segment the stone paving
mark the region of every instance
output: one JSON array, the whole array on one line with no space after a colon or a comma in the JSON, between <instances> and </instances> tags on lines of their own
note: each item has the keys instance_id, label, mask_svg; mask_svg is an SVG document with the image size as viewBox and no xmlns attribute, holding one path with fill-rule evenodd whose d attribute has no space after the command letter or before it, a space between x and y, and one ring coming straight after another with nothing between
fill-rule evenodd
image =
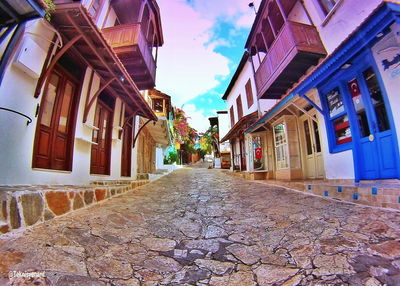
<instances>
[{"instance_id":1,"label":"stone paving","mask_svg":"<svg viewBox=\"0 0 400 286\"><path fill-rule=\"evenodd\" d=\"M0 285L54 285L61 286L130 285L134 286L183 285L240 286L288 285L400 285L400 213L349 204L304 194L230 176L220 171L197 168L183 168L154 182L100 204L68 214L32 228L20 234L4 235L0 237ZM44 271L46 278L36 278L35 282L18 283L22 278L7 279L8 271Z\"/></svg>"}]
</instances>

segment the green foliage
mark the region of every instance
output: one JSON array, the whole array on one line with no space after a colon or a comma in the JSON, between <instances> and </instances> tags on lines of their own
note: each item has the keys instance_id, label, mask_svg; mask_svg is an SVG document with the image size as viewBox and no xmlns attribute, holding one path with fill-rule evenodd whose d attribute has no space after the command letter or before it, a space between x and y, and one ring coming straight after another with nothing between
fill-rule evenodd
<instances>
[{"instance_id":1,"label":"green foliage","mask_svg":"<svg viewBox=\"0 0 400 286\"><path fill-rule=\"evenodd\" d=\"M198 136L196 130L192 128L189 124L185 113L182 109L176 108L174 116L173 129L174 144L179 143L179 144L187 146L187 151L191 153L195 153L197 151L194 147L197 137Z\"/></svg>"},{"instance_id":2,"label":"green foliage","mask_svg":"<svg viewBox=\"0 0 400 286\"><path fill-rule=\"evenodd\" d=\"M167 154L164 159L164 164L168 164L179 163L179 159L178 152L174 149L172 149L170 148Z\"/></svg>"},{"instance_id":3,"label":"green foliage","mask_svg":"<svg viewBox=\"0 0 400 286\"><path fill-rule=\"evenodd\" d=\"M47 7L45 9L46 13L45 15L45 19L50 22L51 20L51 13L55 11L56 6L53 2L53 0L43 0Z\"/></svg>"},{"instance_id":4,"label":"green foliage","mask_svg":"<svg viewBox=\"0 0 400 286\"><path fill-rule=\"evenodd\" d=\"M204 154L211 154L212 148L213 143L218 144L218 131L216 126L212 127L210 127L203 135L200 140L200 144L201 150Z\"/></svg>"}]
</instances>

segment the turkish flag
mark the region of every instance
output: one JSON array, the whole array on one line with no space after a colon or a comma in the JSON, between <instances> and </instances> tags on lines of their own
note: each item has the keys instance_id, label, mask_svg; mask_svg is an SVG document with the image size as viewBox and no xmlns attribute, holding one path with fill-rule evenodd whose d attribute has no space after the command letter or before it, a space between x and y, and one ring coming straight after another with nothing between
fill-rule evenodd
<instances>
[{"instance_id":1,"label":"turkish flag","mask_svg":"<svg viewBox=\"0 0 400 286\"><path fill-rule=\"evenodd\" d=\"M259 160L262 158L262 148L255 148L255 158Z\"/></svg>"}]
</instances>

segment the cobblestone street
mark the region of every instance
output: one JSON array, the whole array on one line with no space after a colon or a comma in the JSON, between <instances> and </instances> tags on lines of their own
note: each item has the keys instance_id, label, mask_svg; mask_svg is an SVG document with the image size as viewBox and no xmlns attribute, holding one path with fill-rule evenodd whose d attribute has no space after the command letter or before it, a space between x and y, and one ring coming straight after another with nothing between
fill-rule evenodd
<instances>
[{"instance_id":1,"label":"cobblestone street","mask_svg":"<svg viewBox=\"0 0 400 286\"><path fill-rule=\"evenodd\" d=\"M184 168L133 191L99 204L53 220L28 230L22 235L4 236L0 241L0 269L3 276L0 280L0 285L7 285L9 271L44 271L50 285L140 285L144 286L167 285L261 286L268 285L400 285L400 213L343 203L236 178L221 171L202 168Z\"/></svg>"}]
</instances>

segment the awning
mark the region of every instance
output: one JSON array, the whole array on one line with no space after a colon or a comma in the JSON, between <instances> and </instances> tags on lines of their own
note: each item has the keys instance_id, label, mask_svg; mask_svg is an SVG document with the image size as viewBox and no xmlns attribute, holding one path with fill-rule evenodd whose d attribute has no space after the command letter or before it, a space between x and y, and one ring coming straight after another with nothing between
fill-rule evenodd
<instances>
[{"instance_id":1,"label":"awning","mask_svg":"<svg viewBox=\"0 0 400 286\"><path fill-rule=\"evenodd\" d=\"M390 0L385 0L382 4L378 6L364 22L358 27L329 55L318 65L312 69L276 104L257 121L244 132L246 134L250 133L257 129L285 107L291 101L297 96L303 97L313 105L315 104L304 95L307 91L317 86L328 79L332 74L338 70L366 46L374 41L378 41L377 35L381 33L388 26L395 21L395 16L400 17L400 4L390 3Z\"/></svg>"},{"instance_id":2,"label":"awning","mask_svg":"<svg viewBox=\"0 0 400 286\"><path fill-rule=\"evenodd\" d=\"M43 1L27 0L0 0L0 27L13 25L24 22L31 19L40 17L44 17L45 13L45 5Z\"/></svg>"},{"instance_id":3,"label":"awning","mask_svg":"<svg viewBox=\"0 0 400 286\"><path fill-rule=\"evenodd\" d=\"M225 141L229 140L235 137L239 137L246 129L257 121L258 115L258 110L254 112L249 114L243 117L238 121L236 123L222 139L220 142L221 143Z\"/></svg>"},{"instance_id":4,"label":"awning","mask_svg":"<svg viewBox=\"0 0 400 286\"><path fill-rule=\"evenodd\" d=\"M165 147L169 145L170 145L170 138L169 134L167 118L165 117L158 117L158 121L154 123L148 123L147 128L150 133L150 134L157 144L159 144Z\"/></svg>"},{"instance_id":5,"label":"awning","mask_svg":"<svg viewBox=\"0 0 400 286\"><path fill-rule=\"evenodd\" d=\"M145 100L136 85L119 59L107 42L101 32L97 27L88 13L85 7L79 2L71 2L63 4L57 4L57 9L52 14L52 25L59 31L63 38L64 46L55 56L47 71L40 80L39 87L42 87L50 73L52 66L67 50L71 53L80 61L91 67L100 76L101 80L100 91L106 90L116 97L120 97L128 106L131 111L142 117L157 121L157 117ZM90 98L85 108L85 113L87 114L95 98ZM38 88L36 93L40 92L40 88ZM94 97L100 95L99 91Z\"/></svg>"}]
</instances>

